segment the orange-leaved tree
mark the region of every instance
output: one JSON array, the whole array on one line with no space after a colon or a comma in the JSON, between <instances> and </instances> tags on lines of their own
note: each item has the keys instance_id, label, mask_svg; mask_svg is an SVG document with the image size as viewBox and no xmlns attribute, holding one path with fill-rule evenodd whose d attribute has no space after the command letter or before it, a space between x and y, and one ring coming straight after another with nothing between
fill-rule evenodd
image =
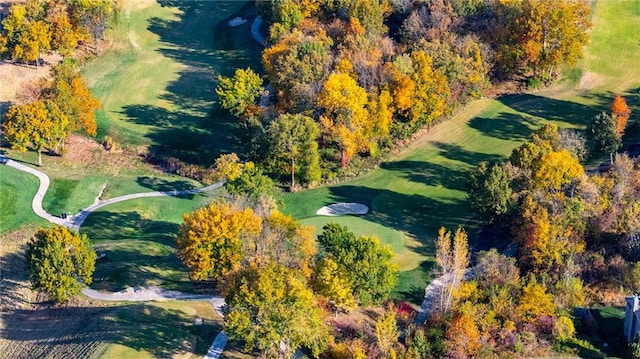
<instances>
[{"instance_id":1,"label":"orange-leaved tree","mask_svg":"<svg viewBox=\"0 0 640 359\"><path fill-rule=\"evenodd\" d=\"M611 111L612 116L616 122L616 131L619 136L623 136L631 111L628 106L625 99L621 95L616 95L612 104Z\"/></svg>"}]
</instances>

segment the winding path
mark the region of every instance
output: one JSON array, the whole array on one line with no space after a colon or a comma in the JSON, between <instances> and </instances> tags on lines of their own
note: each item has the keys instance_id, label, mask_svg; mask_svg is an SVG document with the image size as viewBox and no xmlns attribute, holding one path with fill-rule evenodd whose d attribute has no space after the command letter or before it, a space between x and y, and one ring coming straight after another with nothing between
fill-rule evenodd
<instances>
[{"instance_id":1,"label":"winding path","mask_svg":"<svg viewBox=\"0 0 640 359\"><path fill-rule=\"evenodd\" d=\"M77 231L89 215L94 211L108 205L128 200L139 198L169 196L177 196L213 190L222 186L224 181L218 182L209 186L197 189L169 191L163 191L145 192L126 195L95 203L82 210L77 214L64 219L51 215L43 209L42 202L50 184L50 179L45 173L9 159L5 165L36 176L40 183L37 191L32 201L32 208L35 214L51 223L67 227ZM218 314L222 315L221 309L225 303L223 298L218 296L199 295L166 290L157 287L145 288L138 287L128 289L120 292L110 293L99 292L89 288L83 288L82 293L88 297L106 301L150 301L173 300L198 300L210 302ZM218 359L223 351L228 339L222 330L216 337L204 359Z\"/></svg>"},{"instance_id":2,"label":"winding path","mask_svg":"<svg viewBox=\"0 0 640 359\"><path fill-rule=\"evenodd\" d=\"M170 196L178 196L210 191L221 187L225 182L221 181L206 187L195 189L185 190L145 192L125 195L103 201L99 201L85 208L78 213L65 219L51 215L44 210L42 206L42 202L50 184L50 179L46 174L40 171L12 160L8 160L7 166L35 175L41 182L32 202L32 208L35 214L44 219L52 223L66 227L78 231L88 216L93 212L105 206L123 201L140 198Z\"/></svg>"}]
</instances>

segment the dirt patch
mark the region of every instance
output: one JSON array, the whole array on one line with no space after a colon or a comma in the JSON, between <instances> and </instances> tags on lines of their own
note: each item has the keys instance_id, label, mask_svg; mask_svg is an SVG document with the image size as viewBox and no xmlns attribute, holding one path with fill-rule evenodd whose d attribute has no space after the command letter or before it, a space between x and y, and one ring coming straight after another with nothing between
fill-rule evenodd
<instances>
[{"instance_id":1,"label":"dirt patch","mask_svg":"<svg viewBox=\"0 0 640 359\"><path fill-rule=\"evenodd\" d=\"M62 57L58 55L51 54L42 56L43 63L38 70L35 66L14 63L7 61L0 62L0 82L3 86L0 86L0 102L14 102L17 100L16 93L26 84L34 82L40 78L50 78L50 68L61 61ZM4 111L7 109L0 109Z\"/></svg>"},{"instance_id":2,"label":"dirt patch","mask_svg":"<svg viewBox=\"0 0 640 359\"><path fill-rule=\"evenodd\" d=\"M78 135L70 135L65 144L64 156L52 156L43 160L48 168L69 171L69 170L81 173L99 173L109 175L117 175L129 171L146 167L149 171L149 166L145 165L141 160L139 154L120 151L108 151L99 143L93 139Z\"/></svg>"}]
</instances>

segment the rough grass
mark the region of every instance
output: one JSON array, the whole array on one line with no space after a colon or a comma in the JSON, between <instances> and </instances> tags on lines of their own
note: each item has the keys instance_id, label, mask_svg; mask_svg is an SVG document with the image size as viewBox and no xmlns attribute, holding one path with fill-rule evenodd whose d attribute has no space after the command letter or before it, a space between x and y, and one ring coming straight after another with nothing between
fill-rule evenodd
<instances>
[{"instance_id":1,"label":"rough grass","mask_svg":"<svg viewBox=\"0 0 640 359\"><path fill-rule=\"evenodd\" d=\"M201 194L181 198L170 198L166 197L139 199L118 203L104 208L91 214L81 229L89 238L95 246L106 251L107 257L97 262L93 288L114 291L118 291L127 287L142 286L159 286L172 290L191 291L192 287L187 273L187 269L175 254L175 236L182 221L182 214L190 212L208 202L211 197Z\"/></svg>"},{"instance_id":2,"label":"rough grass","mask_svg":"<svg viewBox=\"0 0 640 359\"><path fill-rule=\"evenodd\" d=\"M433 259L433 244L439 227L444 226L452 230L462 224L470 233L472 240L479 227L469 210L466 194L467 171L475 167L480 161L500 161L506 158L514 147L530 137L532 131L548 121L556 122L559 126L582 129L596 113L609 108L615 93L625 94L634 111L640 111L636 96L640 87L640 69L635 65L640 52L635 34L640 20L640 1L599 1L595 3L593 16L595 25L590 46L586 50L585 59L555 86L538 92L474 101L460 111L452 118L436 126L426 135L421 137L391 161L381 164L380 168L360 178L337 185L284 195L283 201L286 205L284 211L310 223L314 221L315 211L322 206L338 202L359 202L369 205L371 213L355 221L346 220L368 233L375 234L381 226L397 231L408 245L397 257L406 257L410 252L411 261L405 262L396 294L403 298L420 302L419 290L428 278ZM636 125L631 123L625 143L638 142ZM387 234L380 237L399 238ZM610 57L616 53L615 61Z\"/></svg>"},{"instance_id":3,"label":"rough grass","mask_svg":"<svg viewBox=\"0 0 640 359\"><path fill-rule=\"evenodd\" d=\"M226 24L227 20L237 15L248 16L245 9L247 3L240 1L195 1L191 2L151 1L141 3L131 0L122 3L122 14L112 35L113 43L108 51L84 70L96 96L104 107L98 112L99 136L110 135L119 143L147 146L154 154L169 155L191 163L210 164L220 153L238 149L234 139L235 120L226 112L217 106L215 90L218 75L228 76L238 67L259 68L261 46L252 39L250 32L251 20L239 27L229 28Z\"/></svg>"}]
</instances>

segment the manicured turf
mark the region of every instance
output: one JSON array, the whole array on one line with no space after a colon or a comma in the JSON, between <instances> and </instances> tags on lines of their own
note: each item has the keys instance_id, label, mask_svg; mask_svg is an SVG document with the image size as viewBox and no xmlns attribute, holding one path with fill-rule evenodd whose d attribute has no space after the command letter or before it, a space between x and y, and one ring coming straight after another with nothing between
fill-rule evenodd
<instances>
[{"instance_id":1,"label":"manicured turf","mask_svg":"<svg viewBox=\"0 0 640 359\"><path fill-rule=\"evenodd\" d=\"M217 106L215 90L218 75L230 76L237 67L251 67L259 71L261 46L251 36L250 29L252 17L243 25L231 28L227 24L228 20L238 15L248 18L247 3L239 1L222 1L164 2L127 0L123 2L120 20L112 35L114 43L112 48L86 68L85 72L95 95L104 105L98 114L99 138L107 134L114 137L119 143L148 146L153 154L169 155L190 163L211 164L219 153L242 150L235 142L235 119Z\"/></svg>"},{"instance_id":2,"label":"manicured turf","mask_svg":"<svg viewBox=\"0 0 640 359\"><path fill-rule=\"evenodd\" d=\"M420 301L419 290L428 278L433 259L433 244L439 227L444 226L452 230L461 224L468 230L472 239L479 227L469 210L466 195L467 171L473 168L481 161L503 161L518 144L529 138L531 132L549 119L564 127L583 128L597 112L608 109L616 92L626 96L634 111L639 111L636 96L640 87L640 68L636 66L640 51L634 34L640 22L640 1L631 1L598 1L594 8L595 27L592 32L593 41L578 69L568 72L568 76L552 88L534 93L474 101L450 119L432 129L429 134L420 138L391 161L381 164L380 168L360 178L338 185L284 195L285 212L310 223L325 220L316 219L315 211L324 205L337 202L359 202L369 205L373 212L356 220L349 218L340 221L354 225L363 233L378 234L384 241L397 248L403 241L409 245L398 254L397 260L402 271L396 295L416 302ZM638 133L635 124L631 124L625 143L637 142L640 137L631 138ZM389 229L395 230L399 234L389 235ZM610 60L615 52L616 61Z\"/></svg>"},{"instance_id":3,"label":"manicured turf","mask_svg":"<svg viewBox=\"0 0 640 359\"><path fill-rule=\"evenodd\" d=\"M121 329L110 338L110 343L97 356L101 358L146 358L173 357L187 353L193 353L188 357L201 357L205 355L213 340L222 327L221 318L215 312L210 303L189 301L156 302L155 303L128 305L113 309L112 319L115 327ZM199 317L205 319L207 325L195 326L194 320Z\"/></svg>"},{"instance_id":4,"label":"manicured turf","mask_svg":"<svg viewBox=\"0 0 640 359\"><path fill-rule=\"evenodd\" d=\"M14 230L26 224L44 225L45 221L36 216L31 207L32 199L38 188L39 183L36 177L7 166L0 165L0 234L9 231Z\"/></svg>"},{"instance_id":5,"label":"manicured turf","mask_svg":"<svg viewBox=\"0 0 640 359\"><path fill-rule=\"evenodd\" d=\"M199 194L183 198L172 198L164 197L139 199L118 203L104 208L90 215L81 229L81 233L86 233L96 248L105 250L108 258L99 260L96 265L93 288L114 291L136 286L160 286L166 289L188 291L192 290L186 268L175 254L175 236L182 221L182 214L190 212L210 201L209 195Z\"/></svg>"}]
</instances>

